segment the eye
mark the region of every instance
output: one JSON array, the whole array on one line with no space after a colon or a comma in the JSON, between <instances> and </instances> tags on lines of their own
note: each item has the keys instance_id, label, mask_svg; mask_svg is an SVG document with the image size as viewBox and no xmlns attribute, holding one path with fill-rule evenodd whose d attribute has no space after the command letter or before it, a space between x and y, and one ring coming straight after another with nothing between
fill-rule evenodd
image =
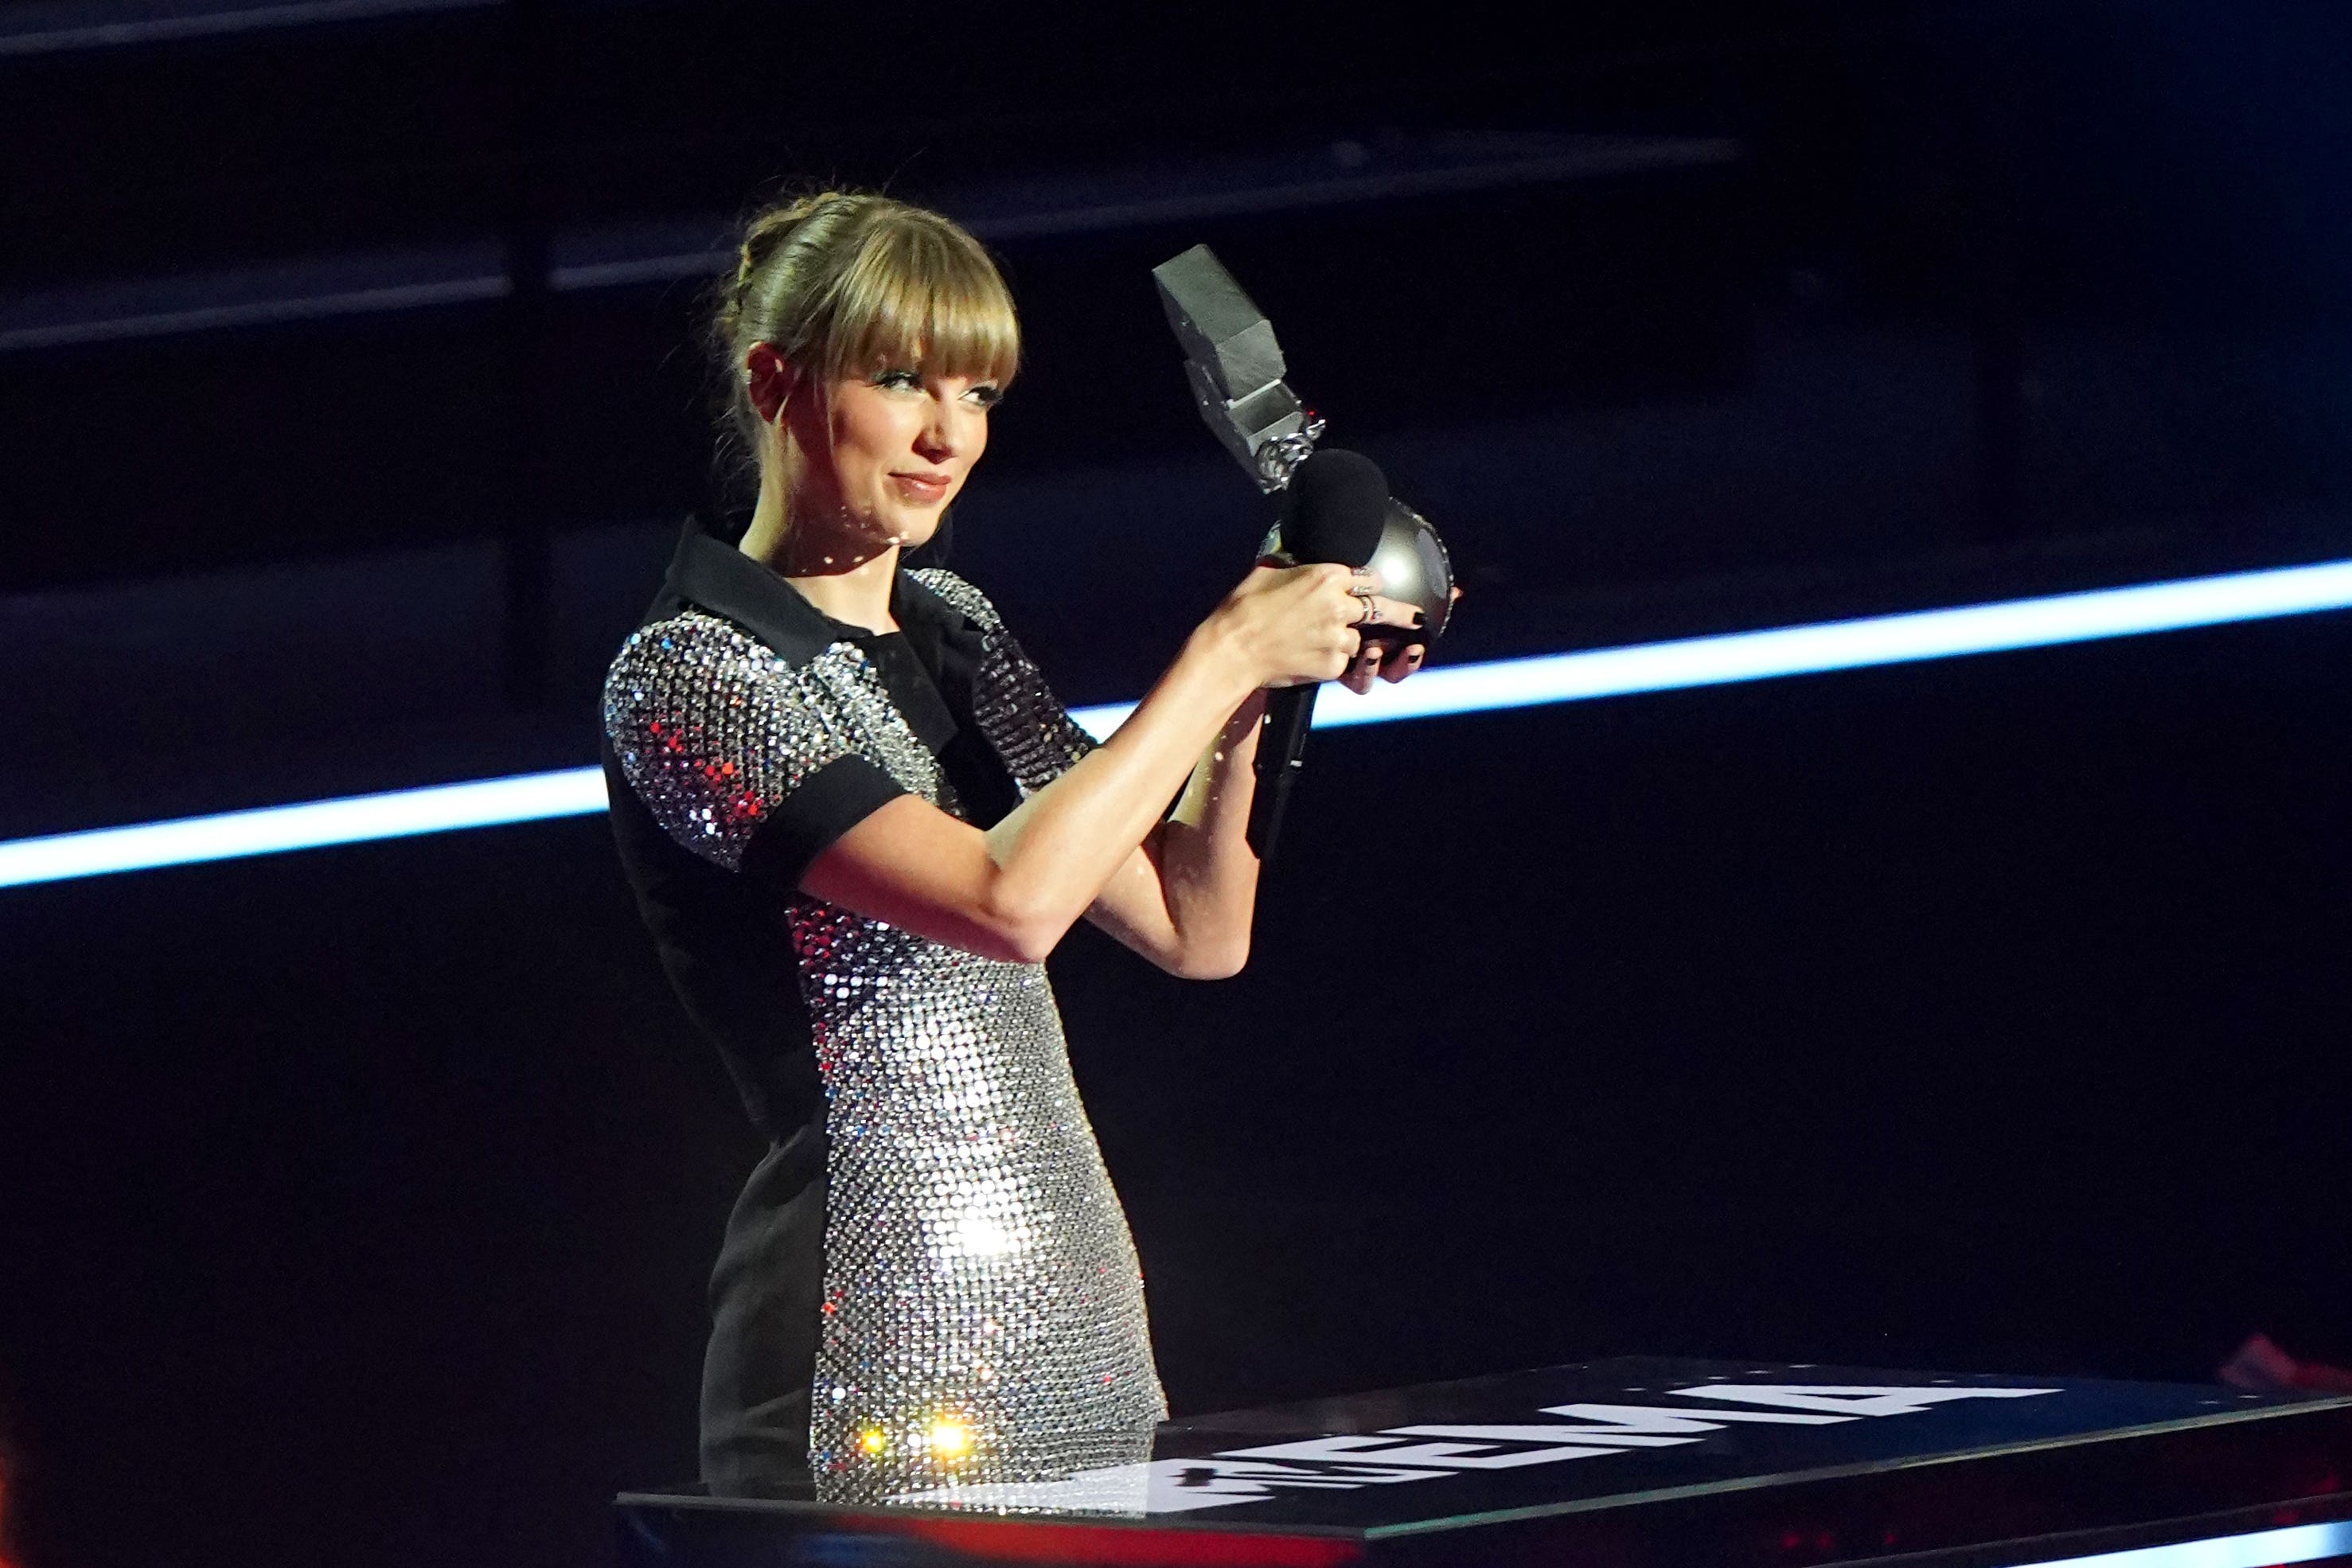
<instances>
[{"instance_id":1,"label":"eye","mask_svg":"<svg viewBox=\"0 0 2352 1568\"><path fill-rule=\"evenodd\" d=\"M922 378L919 370L906 367L888 367L877 372L871 378L871 384L878 387L893 389L921 390Z\"/></svg>"},{"instance_id":2,"label":"eye","mask_svg":"<svg viewBox=\"0 0 2352 1568\"><path fill-rule=\"evenodd\" d=\"M992 408L1000 403L1003 395L1002 388L992 384L981 384L967 389L963 396L982 409Z\"/></svg>"}]
</instances>

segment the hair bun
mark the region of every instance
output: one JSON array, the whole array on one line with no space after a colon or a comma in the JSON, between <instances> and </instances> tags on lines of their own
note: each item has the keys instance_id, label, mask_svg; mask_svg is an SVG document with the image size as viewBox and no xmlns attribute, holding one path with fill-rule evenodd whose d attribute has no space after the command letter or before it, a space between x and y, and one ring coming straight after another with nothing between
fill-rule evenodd
<instances>
[{"instance_id":1,"label":"hair bun","mask_svg":"<svg viewBox=\"0 0 2352 1568\"><path fill-rule=\"evenodd\" d=\"M739 298L750 280L803 222L828 207L848 199L848 193L823 188L757 215L747 226L739 251L734 289Z\"/></svg>"}]
</instances>

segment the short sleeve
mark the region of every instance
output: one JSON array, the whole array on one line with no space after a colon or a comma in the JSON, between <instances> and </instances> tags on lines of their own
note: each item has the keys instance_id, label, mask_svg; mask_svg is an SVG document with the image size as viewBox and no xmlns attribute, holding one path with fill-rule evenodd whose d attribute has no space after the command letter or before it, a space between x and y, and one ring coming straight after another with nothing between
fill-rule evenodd
<instances>
[{"instance_id":1,"label":"short sleeve","mask_svg":"<svg viewBox=\"0 0 2352 1568\"><path fill-rule=\"evenodd\" d=\"M1009 631L988 596L967 580L943 568L924 568L909 574L981 629L984 647L973 693L974 720L1024 796L1044 787L1096 748L1097 741L1076 722L1050 689L1043 674Z\"/></svg>"},{"instance_id":2,"label":"short sleeve","mask_svg":"<svg viewBox=\"0 0 2352 1568\"><path fill-rule=\"evenodd\" d=\"M609 670L603 698L605 732L624 779L671 840L715 865L795 886L810 862L845 831L888 800L908 792L856 745L852 727L775 652L725 620L692 612L641 628L629 638Z\"/></svg>"}]
</instances>

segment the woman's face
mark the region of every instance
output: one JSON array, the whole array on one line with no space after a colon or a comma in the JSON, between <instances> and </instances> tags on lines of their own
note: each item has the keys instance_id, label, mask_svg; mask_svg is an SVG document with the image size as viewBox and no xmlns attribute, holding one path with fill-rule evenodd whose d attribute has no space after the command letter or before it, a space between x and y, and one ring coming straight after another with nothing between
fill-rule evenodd
<instances>
[{"instance_id":1,"label":"woman's face","mask_svg":"<svg viewBox=\"0 0 2352 1568\"><path fill-rule=\"evenodd\" d=\"M989 408L998 400L999 387L990 380L930 375L913 366L893 366L863 377L845 377L829 384L821 397L794 397L785 416L803 455L793 510L795 520L837 519L844 530L867 542L915 547L929 540L986 446Z\"/></svg>"}]
</instances>

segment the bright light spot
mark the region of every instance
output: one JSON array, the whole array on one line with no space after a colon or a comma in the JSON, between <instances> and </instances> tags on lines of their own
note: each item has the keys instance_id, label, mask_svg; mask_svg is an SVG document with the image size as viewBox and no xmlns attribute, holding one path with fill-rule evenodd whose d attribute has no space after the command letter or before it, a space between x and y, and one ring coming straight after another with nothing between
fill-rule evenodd
<instances>
[{"instance_id":1,"label":"bright light spot","mask_svg":"<svg viewBox=\"0 0 2352 1568\"><path fill-rule=\"evenodd\" d=\"M957 1224L955 1234L960 1250L971 1256L996 1256L1010 1249L1011 1238L1005 1228L998 1222L982 1215L966 1215Z\"/></svg>"},{"instance_id":2,"label":"bright light spot","mask_svg":"<svg viewBox=\"0 0 2352 1568\"><path fill-rule=\"evenodd\" d=\"M963 1424L952 1418L941 1418L931 1425L929 1435L931 1450L944 1458L960 1458L970 1450L971 1441L971 1432Z\"/></svg>"},{"instance_id":3,"label":"bright light spot","mask_svg":"<svg viewBox=\"0 0 2352 1568\"><path fill-rule=\"evenodd\" d=\"M885 1451L887 1446L887 1438L880 1427L869 1427L861 1434L858 1442L859 1447L867 1455L879 1455Z\"/></svg>"}]
</instances>

